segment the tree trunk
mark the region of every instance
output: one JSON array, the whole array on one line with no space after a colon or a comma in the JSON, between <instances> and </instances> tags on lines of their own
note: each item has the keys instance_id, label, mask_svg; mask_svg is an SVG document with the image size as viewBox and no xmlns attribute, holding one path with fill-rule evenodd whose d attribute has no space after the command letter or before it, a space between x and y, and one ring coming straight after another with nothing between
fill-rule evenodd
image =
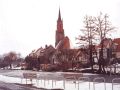
<instances>
[{"instance_id":1,"label":"tree trunk","mask_svg":"<svg viewBox=\"0 0 120 90\"><path fill-rule=\"evenodd\" d=\"M92 51L92 45L89 46L90 53L90 57L89 58L91 66L91 69L93 73L93 64Z\"/></svg>"},{"instance_id":2,"label":"tree trunk","mask_svg":"<svg viewBox=\"0 0 120 90\"><path fill-rule=\"evenodd\" d=\"M99 61L98 65L99 63L99 68L98 72L101 73L102 72L102 68L103 68L103 72L105 72L104 63L105 63L103 59L103 45L104 43L102 39L101 44L101 48L99 57Z\"/></svg>"}]
</instances>

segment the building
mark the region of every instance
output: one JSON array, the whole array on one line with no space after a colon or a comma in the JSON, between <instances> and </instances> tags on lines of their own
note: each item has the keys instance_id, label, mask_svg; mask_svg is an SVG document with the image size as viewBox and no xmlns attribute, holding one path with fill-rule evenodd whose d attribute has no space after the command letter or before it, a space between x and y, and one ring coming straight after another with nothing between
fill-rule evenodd
<instances>
[{"instance_id":1,"label":"building","mask_svg":"<svg viewBox=\"0 0 120 90\"><path fill-rule=\"evenodd\" d=\"M70 44L69 37L67 36L65 36L63 26L63 20L61 18L61 13L59 8L59 11L57 23L57 27L55 39L56 40L55 43L55 48L58 49L70 49Z\"/></svg>"},{"instance_id":2,"label":"building","mask_svg":"<svg viewBox=\"0 0 120 90\"><path fill-rule=\"evenodd\" d=\"M111 38L106 38L104 39L103 50L103 57L104 59L111 58L120 58L120 38L110 39ZM99 45L95 48L97 49L98 56L99 58L99 54L101 47L101 45Z\"/></svg>"},{"instance_id":3,"label":"building","mask_svg":"<svg viewBox=\"0 0 120 90\"><path fill-rule=\"evenodd\" d=\"M113 45L112 40L111 38L106 38L102 41L103 43L103 57L104 59L108 59L112 58L112 49ZM102 45L101 46L101 42L96 49L97 49L97 53L98 57L100 57L100 53Z\"/></svg>"},{"instance_id":4,"label":"building","mask_svg":"<svg viewBox=\"0 0 120 90\"><path fill-rule=\"evenodd\" d=\"M114 40L113 38L114 49L113 53L115 56L115 57L120 59L120 38L115 38Z\"/></svg>"}]
</instances>

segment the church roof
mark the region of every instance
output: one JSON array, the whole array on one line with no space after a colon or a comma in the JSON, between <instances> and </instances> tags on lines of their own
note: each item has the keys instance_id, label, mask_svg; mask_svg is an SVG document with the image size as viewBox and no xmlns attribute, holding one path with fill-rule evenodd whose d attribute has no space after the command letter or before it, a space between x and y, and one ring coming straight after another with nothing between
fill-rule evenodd
<instances>
[{"instance_id":1,"label":"church roof","mask_svg":"<svg viewBox=\"0 0 120 90\"><path fill-rule=\"evenodd\" d=\"M56 45L56 49L70 49L70 44L69 39L66 35L66 37L63 38L65 39L58 41L60 42Z\"/></svg>"}]
</instances>

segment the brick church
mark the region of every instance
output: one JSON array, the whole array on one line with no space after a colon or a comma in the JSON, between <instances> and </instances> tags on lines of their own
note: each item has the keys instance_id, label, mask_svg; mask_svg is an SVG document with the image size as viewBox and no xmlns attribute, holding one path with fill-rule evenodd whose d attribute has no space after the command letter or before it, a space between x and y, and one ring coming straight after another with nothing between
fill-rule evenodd
<instances>
[{"instance_id":1,"label":"brick church","mask_svg":"<svg viewBox=\"0 0 120 90\"><path fill-rule=\"evenodd\" d=\"M63 26L63 20L61 18L61 13L59 8L59 11L57 23L57 27L55 41L56 39L55 44L55 48L58 49L70 49L70 41L68 37L69 36L65 36Z\"/></svg>"}]
</instances>

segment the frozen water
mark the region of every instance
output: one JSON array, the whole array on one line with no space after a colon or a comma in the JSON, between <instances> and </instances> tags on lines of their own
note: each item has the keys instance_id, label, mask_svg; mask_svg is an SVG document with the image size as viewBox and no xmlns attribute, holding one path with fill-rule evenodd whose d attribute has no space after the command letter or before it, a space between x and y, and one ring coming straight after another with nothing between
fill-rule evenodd
<instances>
[{"instance_id":1,"label":"frozen water","mask_svg":"<svg viewBox=\"0 0 120 90\"><path fill-rule=\"evenodd\" d=\"M83 82L78 84L78 82L70 81L58 80L60 81L56 80L44 80L42 79L41 81L41 78L37 84L36 80L33 80L33 85L39 88L56 89L54 88L57 88L66 90L94 90L93 87L93 82L90 82L90 89L89 88L89 82ZM0 81L6 82L9 83L14 83L25 84L26 83L24 78L21 83L21 78L19 77L11 77L0 75ZM95 90L105 90L104 83L98 83L96 84L95 85ZM106 83L106 90L112 90L112 84L113 83ZM120 85L114 85L114 89L113 90L120 90ZM30 81L27 83L32 83Z\"/></svg>"}]
</instances>

